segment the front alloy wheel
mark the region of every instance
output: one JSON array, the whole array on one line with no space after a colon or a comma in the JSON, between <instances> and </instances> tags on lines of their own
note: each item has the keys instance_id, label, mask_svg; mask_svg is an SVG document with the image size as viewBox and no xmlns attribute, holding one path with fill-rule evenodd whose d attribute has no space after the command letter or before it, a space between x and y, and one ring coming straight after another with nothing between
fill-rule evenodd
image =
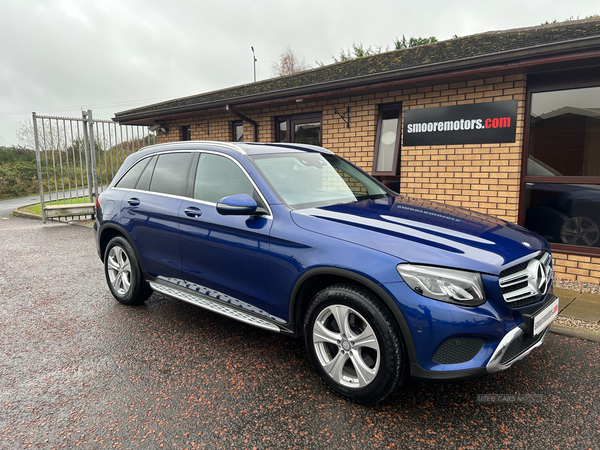
<instances>
[{"instance_id":1,"label":"front alloy wheel","mask_svg":"<svg viewBox=\"0 0 600 450\"><path fill-rule=\"evenodd\" d=\"M325 307L316 318L312 333L313 344L320 364L333 380L341 385L352 388L364 387L371 383L378 373L380 362L380 350L378 341L372 328L366 320L354 309L341 304L336 304Z\"/></svg>"},{"instance_id":2,"label":"front alloy wheel","mask_svg":"<svg viewBox=\"0 0 600 450\"><path fill-rule=\"evenodd\" d=\"M367 291L357 286L340 284L326 287L314 297L307 310L304 322L304 334L307 351L313 367L324 382L335 392L345 398L358 403L366 404L379 402L388 396L403 384L407 374L407 365L403 340L391 315L379 300Z\"/></svg>"}]
</instances>

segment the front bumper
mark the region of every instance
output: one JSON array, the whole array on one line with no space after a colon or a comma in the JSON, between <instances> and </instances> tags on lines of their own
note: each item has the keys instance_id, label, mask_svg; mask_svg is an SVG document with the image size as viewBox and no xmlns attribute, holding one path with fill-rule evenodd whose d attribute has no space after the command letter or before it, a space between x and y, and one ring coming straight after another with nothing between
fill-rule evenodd
<instances>
[{"instance_id":1,"label":"front bumper","mask_svg":"<svg viewBox=\"0 0 600 450\"><path fill-rule=\"evenodd\" d=\"M486 372L492 373L504 370L511 366L515 362L525 358L534 349L540 346L543 342L551 326L549 326L536 336L526 334L524 325L521 325L508 333L502 340L496 349L490 360L486 366Z\"/></svg>"},{"instance_id":2,"label":"front bumper","mask_svg":"<svg viewBox=\"0 0 600 450\"><path fill-rule=\"evenodd\" d=\"M414 351L408 350L411 366L411 377L423 380L455 380L475 377L504 370L525 357L534 349L542 344L550 328L551 320L540 324L542 329L535 336L531 330L531 319L557 300L551 289L540 303L517 309L509 308L501 297L478 307L462 307L429 300L420 296L414 297L411 289L400 284L393 287L395 296L404 300L401 308L411 334L411 340L406 342L408 346L414 345Z\"/></svg>"}]
</instances>

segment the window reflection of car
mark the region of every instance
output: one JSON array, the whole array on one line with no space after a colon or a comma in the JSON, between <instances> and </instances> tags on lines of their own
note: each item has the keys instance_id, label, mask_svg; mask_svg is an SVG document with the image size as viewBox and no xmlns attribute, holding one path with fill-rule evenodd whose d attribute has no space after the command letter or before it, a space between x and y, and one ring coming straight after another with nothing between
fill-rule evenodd
<instances>
[{"instance_id":1,"label":"window reflection of car","mask_svg":"<svg viewBox=\"0 0 600 450\"><path fill-rule=\"evenodd\" d=\"M527 163L527 176L561 176L562 174L553 168L549 165L538 159L529 155Z\"/></svg>"},{"instance_id":2,"label":"window reflection of car","mask_svg":"<svg viewBox=\"0 0 600 450\"><path fill-rule=\"evenodd\" d=\"M536 194L543 193L544 200L526 209L525 217L525 227L542 235L551 242L590 247L600 247L600 186L594 185L582 185L534 183Z\"/></svg>"}]
</instances>

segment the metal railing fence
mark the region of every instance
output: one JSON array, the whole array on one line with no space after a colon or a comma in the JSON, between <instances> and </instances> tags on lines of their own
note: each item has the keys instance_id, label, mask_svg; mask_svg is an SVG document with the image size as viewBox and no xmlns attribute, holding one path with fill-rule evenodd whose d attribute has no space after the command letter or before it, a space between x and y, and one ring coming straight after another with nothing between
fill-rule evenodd
<instances>
[{"instance_id":1,"label":"metal railing fence","mask_svg":"<svg viewBox=\"0 0 600 450\"><path fill-rule=\"evenodd\" d=\"M47 203L70 205L81 203L79 198L88 196L87 203L94 203L100 193L109 185L125 158L145 146L156 143L156 135L148 130L147 126L121 125L109 120L94 120L92 110L82 111L82 118L74 118L47 116L32 114L39 188L43 219L46 220L45 208Z\"/></svg>"}]
</instances>

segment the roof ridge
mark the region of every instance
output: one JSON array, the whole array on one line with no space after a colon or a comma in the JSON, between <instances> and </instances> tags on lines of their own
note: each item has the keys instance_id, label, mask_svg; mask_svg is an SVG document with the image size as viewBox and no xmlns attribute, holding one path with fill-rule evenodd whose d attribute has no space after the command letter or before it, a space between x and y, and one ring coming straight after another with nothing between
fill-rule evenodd
<instances>
[{"instance_id":1,"label":"roof ridge","mask_svg":"<svg viewBox=\"0 0 600 450\"><path fill-rule=\"evenodd\" d=\"M513 58L534 58L541 52L547 55L553 52L564 52L570 49L600 49L600 16L591 18L505 30L485 32L403 49L393 50L369 56L342 61L314 68L294 74L216 90L148 105L116 113L114 120L121 121L151 116L160 111L167 114L183 110L202 109L262 100L276 96L302 95L307 90L326 90L333 86L366 83L396 75L418 76L420 66L424 72L431 73L433 69L440 73L451 70L457 64L463 67L480 64L484 61L509 61Z\"/></svg>"}]
</instances>

